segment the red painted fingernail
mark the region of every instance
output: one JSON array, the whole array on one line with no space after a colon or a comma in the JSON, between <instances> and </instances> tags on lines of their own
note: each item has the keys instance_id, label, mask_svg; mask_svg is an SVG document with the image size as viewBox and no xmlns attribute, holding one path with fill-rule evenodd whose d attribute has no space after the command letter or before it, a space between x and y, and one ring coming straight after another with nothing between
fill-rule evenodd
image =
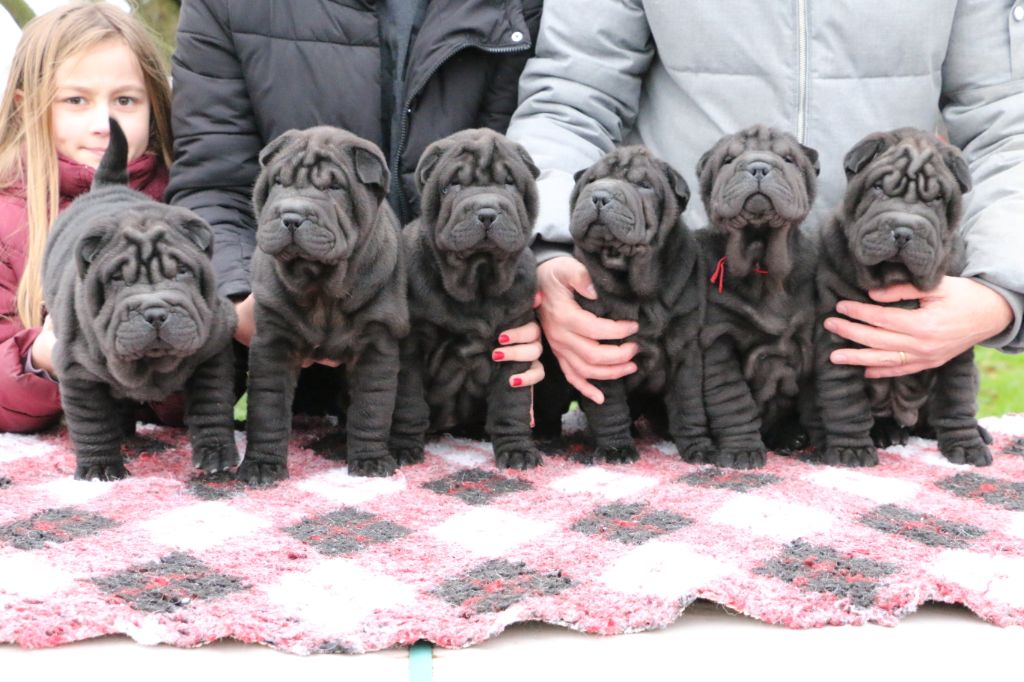
<instances>
[{"instance_id":1,"label":"red painted fingernail","mask_svg":"<svg viewBox=\"0 0 1024 682\"><path fill-rule=\"evenodd\" d=\"M496 350L492 352L492 359L496 361L498 361L503 360L505 356L503 352L501 351Z\"/></svg>"},{"instance_id":2,"label":"red painted fingernail","mask_svg":"<svg viewBox=\"0 0 1024 682\"><path fill-rule=\"evenodd\" d=\"M508 344L510 341L510 337L506 334L501 334L498 339L499 343L504 344Z\"/></svg>"},{"instance_id":3,"label":"red painted fingernail","mask_svg":"<svg viewBox=\"0 0 1024 682\"><path fill-rule=\"evenodd\" d=\"M511 380L511 385L514 387L518 387L522 385L523 381L520 377L513 377Z\"/></svg>"}]
</instances>

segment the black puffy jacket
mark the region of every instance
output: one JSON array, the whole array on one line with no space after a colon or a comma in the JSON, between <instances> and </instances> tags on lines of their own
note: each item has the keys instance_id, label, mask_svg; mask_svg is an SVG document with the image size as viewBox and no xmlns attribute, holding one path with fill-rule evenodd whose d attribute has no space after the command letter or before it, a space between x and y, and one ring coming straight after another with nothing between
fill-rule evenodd
<instances>
[{"instance_id":1,"label":"black puffy jacket","mask_svg":"<svg viewBox=\"0 0 1024 682\"><path fill-rule=\"evenodd\" d=\"M173 123L175 160L167 193L169 202L191 208L212 224L216 236L214 262L221 294L236 297L249 293L249 261L255 245L255 225L250 202L253 183L258 173L258 153L267 142L288 129L327 124L343 127L380 145L388 154L386 98L391 97L390 74L382 56L377 2L367 0L183 0L173 65ZM504 132L517 103L517 79L532 50L539 25L542 0L431 0L410 50L401 146L389 154L402 178L391 201L404 223L418 214L418 198L413 179L414 167L427 144L464 128L489 127Z\"/></svg>"}]
</instances>

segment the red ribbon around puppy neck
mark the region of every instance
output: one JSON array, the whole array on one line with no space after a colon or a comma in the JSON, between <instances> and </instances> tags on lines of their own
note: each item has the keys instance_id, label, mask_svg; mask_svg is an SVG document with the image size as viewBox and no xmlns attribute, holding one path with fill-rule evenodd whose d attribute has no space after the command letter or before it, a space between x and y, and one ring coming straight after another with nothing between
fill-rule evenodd
<instances>
[{"instance_id":1,"label":"red ribbon around puppy neck","mask_svg":"<svg viewBox=\"0 0 1024 682\"><path fill-rule=\"evenodd\" d=\"M726 257L724 255L717 263L714 271L709 281L713 284L718 284L718 293L723 293L724 287L724 281L726 261ZM768 271L761 268L759 263L754 266L753 272L762 275L767 275Z\"/></svg>"}]
</instances>

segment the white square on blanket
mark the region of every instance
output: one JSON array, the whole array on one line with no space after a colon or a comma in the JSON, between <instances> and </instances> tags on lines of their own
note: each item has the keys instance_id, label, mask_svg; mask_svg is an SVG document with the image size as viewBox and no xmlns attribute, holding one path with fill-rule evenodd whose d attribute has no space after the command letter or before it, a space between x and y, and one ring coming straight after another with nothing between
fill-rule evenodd
<instances>
[{"instance_id":1,"label":"white square on blanket","mask_svg":"<svg viewBox=\"0 0 1024 682\"><path fill-rule=\"evenodd\" d=\"M949 549L938 554L926 571L942 582L951 583L981 594L987 599L1017 608L1024 608L1024 557L999 556L958 549Z\"/></svg>"},{"instance_id":2,"label":"white square on blanket","mask_svg":"<svg viewBox=\"0 0 1024 682\"><path fill-rule=\"evenodd\" d=\"M105 495L113 489L116 483L112 481L86 480L76 480L70 476L66 476L28 487L44 493L53 500L53 506L71 506L84 503Z\"/></svg>"},{"instance_id":3,"label":"white square on blanket","mask_svg":"<svg viewBox=\"0 0 1024 682\"><path fill-rule=\"evenodd\" d=\"M269 585L264 589L270 601L314 626L322 629L321 635L326 637L354 630L377 611L417 602L417 590L412 586L385 575L369 571L348 558L325 559L309 571L284 574L277 583Z\"/></svg>"},{"instance_id":4,"label":"white square on blanket","mask_svg":"<svg viewBox=\"0 0 1024 682\"><path fill-rule=\"evenodd\" d=\"M296 487L307 492L316 494L338 504L349 505L357 505L380 496L391 494L406 489L406 481L399 475L388 478L379 478L352 476L347 473L347 469L333 469L327 472L299 481Z\"/></svg>"},{"instance_id":5,"label":"white square on blanket","mask_svg":"<svg viewBox=\"0 0 1024 682\"><path fill-rule=\"evenodd\" d=\"M755 495L747 494L734 497L720 506L710 517L711 522L730 526L784 542L826 531L833 525L834 519L830 514L806 505L762 498Z\"/></svg>"},{"instance_id":6,"label":"white square on blanket","mask_svg":"<svg viewBox=\"0 0 1024 682\"><path fill-rule=\"evenodd\" d=\"M208 501L177 508L140 523L141 527L148 532L155 542L174 549L189 551L200 551L217 546L231 539L254 534L272 526L270 521L236 509L224 501Z\"/></svg>"},{"instance_id":7,"label":"white square on blanket","mask_svg":"<svg viewBox=\"0 0 1024 682\"><path fill-rule=\"evenodd\" d=\"M588 493L600 496L607 499L617 499L629 496L634 496L648 489L655 487L660 482L656 478L610 471L602 467L588 467L564 477L550 481L549 487L568 493Z\"/></svg>"},{"instance_id":8,"label":"white square on blanket","mask_svg":"<svg viewBox=\"0 0 1024 682\"><path fill-rule=\"evenodd\" d=\"M625 594L646 594L668 599L677 599L694 594L696 590L735 572L735 567L698 552L685 543L653 540L621 556L606 569L599 579L611 588Z\"/></svg>"},{"instance_id":9,"label":"white square on blanket","mask_svg":"<svg viewBox=\"0 0 1024 682\"><path fill-rule=\"evenodd\" d=\"M485 557L500 557L506 555L513 548L556 530L556 525L532 520L499 509L483 508L475 508L452 517L427 531L432 535L445 542L458 545L465 551L476 556Z\"/></svg>"},{"instance_id":10,"label":"white square on blanket","mask_svg":"<svg viewBox=\"0 0 1024 682\"><path fill-rule=\"evenodd\" d=\"M54 567L46 557L33 553L19 550L16 554L0 555L0 604L10 601L10 597L36 599L44 599L74 584L76 577ZM13 613L7 617L14 617Z\"/></svg>"},{"instance_id":11,"label":"white square on blanket","mask_svg":"<svg viewBox=\"0 0 1024 682\"><path fill-rule=\"evenodd\" d=\"M54 445L39 440L37 436L6 433L8 434L0 434L0 462L9 462L26 458L36 458L48 455L55 449Z\"/></svg>"},{"instance_id":12,"label":"white square on blanket","mask_svg":"<svg viewBox=\"0 0 1024 682\"><path fill-rule=\"evenodd\" d=\"M862 497L880 504L892 504L904 502L917 496L922 486L916 482L882 477L871 474L838 467L830 467L815 471L805 477L808 481L820 486Z\"/></svg>"}]
</instances>

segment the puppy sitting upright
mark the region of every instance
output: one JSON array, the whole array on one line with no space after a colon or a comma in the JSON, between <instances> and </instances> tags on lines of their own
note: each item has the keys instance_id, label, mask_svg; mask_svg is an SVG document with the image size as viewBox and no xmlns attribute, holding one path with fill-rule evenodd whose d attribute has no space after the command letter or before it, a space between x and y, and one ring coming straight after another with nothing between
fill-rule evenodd
<instances>
[{"instance_id":1,"label":"puppy sitting upright","mask_svg":"<svg viewBox=\"0 0 1024 682\"><path fill-rule=\"evenodd\" d=\"M603 318L639 321L639 333L631 339L640 347L633 359L639 370L620 380L594 382L606 396L602 405L582 397L581 404L597 443L593 458L611 462L636 460L638 455L630 432L633 414L668 414L669 429L682 457L688 461L702 460L711 450L704 413L699 333L705 311L704 264L698 254L696 240L680 217L691 194L683 178L666 163L654 157L645 147L633 146L615 149L579 175L572 195L570 229L575 245L574 256L586 266L598 295L596 300L577 297L583 307Z\"/></svg>"},{"instance_id":2,"label":"puppy sitting upright","mask_svg":"<svg viewBox=\"0 0 1024 682\"><path fill-rule=\"evenodd\" d=\"M160 401L184 389L186 396L186 417L195 465L209 473L235 466L239 459L233 435L233 361L230 343L236 319L232 305L217 295L211 264L213 237L210 227L191 211L162 204L126 186L128 145L119 124L111 118L109 144L95 175L91 192L75 200L57 219L49 235L44 258L44 292L57 340L53 360L60 382L61 403L76 456L75 478L110 480L128 476L119 450L134 408L130 401Z\"/></svg>"},{"instance_id":3,"label":"puppy sitting upright","mask_svg":"<svg viewBox=\"0 0 1024 682\"><path fill-rule=\"evenodd\" d=\"M817 277L820 322L817 329L817 394L826 442L818 444L825 463L870 467L879 461L872 433L895 424L897 433L885 436L886 440L906 441L906 431L927 422L935 431L940 450L951 462L987 465L992 461L975 417L978 378L971 349L935 369L887 379L865 379L863 367L830 363L830 352L853 344L821 328L821 320L835 313L835 304L841 299L870 302L867 290L907 282L922 290L935 289L945 275L958 275L964 265L964 246L958 230L962 207L962 195L972 187L969 170L959 151L926 132L906 128L867 136L850 150L844 162L849 182L843 204L823 232L822 259Z\"/></svg>"},{"instance_id":4,"label":"puppy sitting upright","mask_svg":"<svg viewBox=\"0 0 1024 682\"><path fill-rule=\"evenodd\" d=\"M766 455L765 441L795 424L797 403L807 399L812 362L813 286L814 251L799 230L813 203L819 169L817 153L786 133L762 126L755 126L723 138L699 160L697 172L711 228L698 234L711 276L706 321L701 340L705 351L705 400L709 423L718 451L711 460L718 465L743 468L763 466Z\"/></svg>"},{"instance_id":5,"label":"puppy sitting upright","mask_svg":"<svg viewBox=\"0 0 1024 682\"><path fill-rule=\"evenodd\" d=\"M460 131L431 145L424 151L415 173L421 196L421 217L404 228L403 241L409 276L409 302L412 330L402 345L402 367L391 439L392 452L401 463L421 461L425 434L449 431L477 436L483 425L492 442L498 467L525 469L540 464L541 458L530 438L530 391L509 386L510 376L528 369L528 362L493 363L490 352L500 332L534 320L535 261L527 245L537 213L536 168L523 148L489 129Z\"/></svg>"},{"instance_id":6,"label":"puppy sitting upright","mask_svg":"<svg viewBox=\"0 0 1024 682\"><path fill-rule=\"evenodd\" d=\"M405 275L401 262L397 219L385 201L389 174L381 151L370 142L338 128L316 127L285 132L265 147L260 156L261 171L254 189L254 206L258 218L257 247L252 260L252 286L255 303L256 332L249 353L248 445L238 477L252 484L265 484L287 477L287 451L295 386L302 363L306 358L334 360L345 365L349 407L346 419L347 461L350 475L390 476L397 466L386 447L398 375L398 340L408 332Z\"/></svg>"}]
</instances>

